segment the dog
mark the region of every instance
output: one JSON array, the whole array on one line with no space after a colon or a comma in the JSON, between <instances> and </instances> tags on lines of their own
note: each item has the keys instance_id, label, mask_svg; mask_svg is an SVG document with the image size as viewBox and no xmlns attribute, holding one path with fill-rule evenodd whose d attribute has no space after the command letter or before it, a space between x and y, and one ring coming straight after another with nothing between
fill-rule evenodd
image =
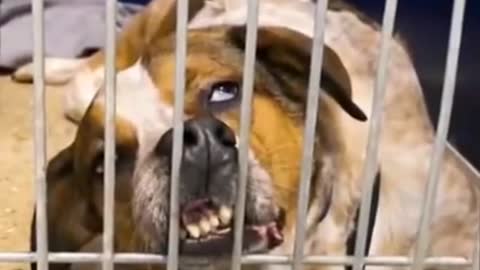
<instances>
[{"instance_id":1,"label":"dog","mask_svg":"<svg viewBox=\"0 0 480 270\"><path fill-rule=\"evenodd\" d=\"M243 1L190 1L185 97L184 148L179 183L181 218L180 255L189 261L181 269L199 268L228 269L232 242L232 221L239 176L237 159L243 63L246 34L245 18L246 10ZM116 58L117 76L115 246L116 252L143 252L166 254L168 239L169 196L175 64L175 0L154 1L135 17L119 37ZM260 1L260 11L248 167L247 193L243 248L245 254L292 254L295 235L298 193L313 28L314 4L309 1ZM381 29L365 16L345 3L333 0L328 5L319 109L317 121L310 195L307 208L305 255L348 255L348 243L354 231L363 188L362 177L369 129L367 113L371 111ZM67 83L66 115L79 124L74 142L50 160L47 170L49 251L101 251L105 95L103 87L104 55L100 52L86 59L78 60L47 59L47 83ZM367 253L373 256L412 256L417 242L417 233L433 147L434 131L427 114L419 82L404 42L395 36L391 41L378 169L378 198ZM430 229L429 256L453 256L472 259L480 222L479 175L452 146L448 145L443 159L434 214ZM17 80L31 80L31 67L25 66L14 75ZM343 267L318 265L307 267L314 269L343 269ZM71 264L51 264L52 269L70 269ZM35 231L32 229L32 249L35 249ZM162 267L133 265L139 268Z\"/></svg>"}]
</instances>

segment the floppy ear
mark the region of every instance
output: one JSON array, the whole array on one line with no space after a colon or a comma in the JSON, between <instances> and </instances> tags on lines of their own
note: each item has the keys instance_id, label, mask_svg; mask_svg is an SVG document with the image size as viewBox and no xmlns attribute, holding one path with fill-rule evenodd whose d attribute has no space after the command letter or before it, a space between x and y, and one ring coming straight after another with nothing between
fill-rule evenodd
<instances>
[{"instance_id":1,"label":"floppy ear","mask_svg":"<svg viewBox=\"0 0 480 270\"><path fill-rule=\"evenodd\" d=\"M299 91L298 87L293 86L298 82L299 78L304 85L308 80L310 67L312 44L312 39L298 32L282 27L259 27L257 37L257 59L267 66L269 71L274 77L278 81L284 86L290 98L305 101L307 95L307 91ZM358 120L363 121L367 120L366 114L351 100L352 89L349 75L338 55L329 47L325 45L323 53L323 61L321 81L321 88L327 92L349 115ZM246 38L246 25L229 28L229 37L235 46L244 49Z\"/></svg>"},{"instance_id":2,"label":"floppy ear","mask_svg":"<svg viewBox=\"0 0 480 270\"><path fill-rule=\"evenodd\" d=\"M132 65L141 57L149 43L156 38L161 38L176 31L177 0L163 0L161 1L152 1L145 7L132 17L120 32L117 39L116 58L116 69L121 70L126 69ZM188 16L187 20L189 21L204 7L204 0L191 0L188 6ZM104 64L105 58L105 50L101 50L91 56L88 60L88 66L95 68Z\"/></svg>"},{"instance_id":3,"label":"floppy ear","mask_svg":"<svg viewBox=\"0 0 480 270\"><path fill-rule=\"evenodd\" d=\"M60 152L48 163L47 170L47 212L48 234L48 245L49 251L56 252L72 252L77 251L84 245L101 232L102 226L101 220L90 205L87 199L74 185L73 147L70 146ZM35 251L36 247L36 212L34 212L31 227L31 251ZM59 270L68 268L68 264L51 264L49 269ZM32 263L31 270L36 270L36 264Z\"/></svg>"}]
</instances>

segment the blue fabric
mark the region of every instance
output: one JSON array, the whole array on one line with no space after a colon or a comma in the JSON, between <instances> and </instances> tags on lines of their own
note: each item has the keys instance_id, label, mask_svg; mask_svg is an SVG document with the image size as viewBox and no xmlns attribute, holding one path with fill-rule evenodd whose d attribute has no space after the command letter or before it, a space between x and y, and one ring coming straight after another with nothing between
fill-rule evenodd
<instances>
[{"instance_id":1,"label":"blue fabric","mask_svg":"<svg viewBox=\"0 0 480 270\"><path fill-rule=\"evenodd\" d=\"M105 0L45 0L45 47L46 55L50 57L62 57L71 58L80 56L87 52L103 47L105 34ZM0 69L13 69L32 60L33 46L31 0L2 0L0 4ZM129 19L144 6L137 4L120 2L117 6L117 30L120 30Z\"/></svg>"}]
</instances>

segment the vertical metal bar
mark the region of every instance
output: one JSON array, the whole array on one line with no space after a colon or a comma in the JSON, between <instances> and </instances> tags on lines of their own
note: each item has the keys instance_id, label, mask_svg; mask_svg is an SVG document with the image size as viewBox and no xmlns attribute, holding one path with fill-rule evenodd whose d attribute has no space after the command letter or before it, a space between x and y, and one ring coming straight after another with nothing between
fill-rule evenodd
<instances>
[{"instance_id":1,"label":"vertical metal bar","mask_svg":"<svg viewBox=\"0 0 480 270\"><path fill-rule=\"evenodd\" d=\"M356 241L354 254L355 256L355 262L353 266L353 270L359 270L363 268L363 259L366 247L368 223L371 210L371 204L373 188L378 167L378 155L383 117L384 98L386 91L386 84L388 72L388 63L391 46L391 42L397 7L397 0L387 0L385 6L383 18L380 48L377 70L375 81L370 122L368 139L366 153L366 163L362 173L362 179L363 183L362 192L362 197L359 216L359 225L356 236Z\"/></svg>"},{"instance_id":2,"label":"vertical metal bar","mask_svg":"<svg viewBox=\"0 0 480 270\"><path fill-rule=\"evenodd\" d=\"M477 239L475 248L472 256L473 260L472 270L480 270L480 224L478 227L477 235L476 239Z\"/></svg>"},{"instance_id":3,"label":"vertical metal bar","mask_svg":"<svg viewBox=\"0 0 480 270\"><path fill-rule=\"evenodd\" d=\"M34 70L34 156L34 171L36 187L36 238L37 266L39 270L48 270L48 252L47 209L47 200L46 196L47 191L46 180L46 117L44 71L44 46L45 42L44 27L44 0L32 0L33 26L33 32L34 50L33 54Z\"/></svg>"},{"instance_id":4,"label":"vertical metal bar","mask_svg":"<svg viewBox=\"0 0 480 270\"><path fill-rule=\"evenodd\" d=\"M116 13L116 0L106 0L106 26L105 61L105 100L106 104L105 117L105 135L104 133L105 146L104 165L105 163L104 186L104 206L103 241L103 270L114 270L113 256L114 250L114 229L115 177L115 122L116 100L116 47L115 33Z\"/></svg>"},{"instance_id":5,"label":"vertical metal bar","mask_svg":"<svg viewBox=\"0 0 480 270\"><path fill-rule=\"evenodd\" d=\"M258 25L258 18L259 0L248 0L247 19L247 33L246 38L243 76L242 97L240 123L239 154L239 186L235 208L234 227L234 238L231 270L241 270L241 262L243 234L246 194L248 171L248 162L249 144L251 124L251 105L253 93L254 77L254 71L256 56L256 49Z\"/></svg>"},{"instance_id":6,"label":"vertical metal bar","mask_svg":"<svg viewBox=\"0 0 480 270\"><path fill-rule=\"evenodd\" d=\"M436 196L441 166L446 143L453 102L456 80L458 61L460 50L465 6L466 0L455 0L452 14L450 36L447 57L446 70L443 89L440 112L437 128L437 134L435 139L428 180L425 199L422 210L422 214L420 220L418 235L418 240L414 256L413 267L412 269L417 270L423 269L424 260L427 255L429 244L429 229L434 210Z\"/></svg>"},{"instance_id":7,"label":"vertical metal bar","mask_svg":"<svg viewBox=\"0 0 480 270\"><path fill-rule=\"evenodd\" d=\"M170 193L170 207L168 247L167 270L178 270L179 222L179 201L178 197L179 191L179 177L181 164L183 143L183 132L184 128L183 123L184 110L185 82L186 57L187 51L187 34L188 10L189 0L178 0L177 6L176 27L176 53L175 80L175 88L174 117L173 122L174 130L173 134L172 165Z\"/></svg>"},{"instance_id":8,"label":"vertical metal bar","mask_svg":"<svg viewBox=\"0 0 480 270\"><path fill-rule=\"evenodd\" d=\"M327 0L323 1L318 1L316 5L315 21L314 26L314 34L312 42L312 53L311 58L306 113L301 175L300 178L300 185L298 193L298 199L294 246L292 266L293 270L302 270L303 264L306 219L312 173L312 165L316 126L317 122L320 91L321 74L323 63L324 39L324 35L326 12L328 4Z\"/></svg>"}]
</instances>

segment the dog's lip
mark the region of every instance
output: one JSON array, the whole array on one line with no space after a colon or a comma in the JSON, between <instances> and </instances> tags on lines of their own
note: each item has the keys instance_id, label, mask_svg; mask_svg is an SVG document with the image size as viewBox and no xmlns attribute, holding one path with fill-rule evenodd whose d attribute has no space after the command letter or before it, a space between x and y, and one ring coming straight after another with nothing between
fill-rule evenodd
<instances>
[{"instance_id":1,"label":"dog's lip","mask_svg":"<svg viewBox=\"0 0 480 270\"><path fill-rule=\"evenodd\" d=\"M218 232L210 234L206 237L197 239L187 238L180 240L180 251L181 255L190 256L210 256L221 257L231 255L233 247L234 229L230 227ZM245 225L243 231L243 236L242 251L248 253L258 253L267 251L272 249L283 243L282 223L275 222L271 222L264 225Z\"/></svg>"}]
</instances>

